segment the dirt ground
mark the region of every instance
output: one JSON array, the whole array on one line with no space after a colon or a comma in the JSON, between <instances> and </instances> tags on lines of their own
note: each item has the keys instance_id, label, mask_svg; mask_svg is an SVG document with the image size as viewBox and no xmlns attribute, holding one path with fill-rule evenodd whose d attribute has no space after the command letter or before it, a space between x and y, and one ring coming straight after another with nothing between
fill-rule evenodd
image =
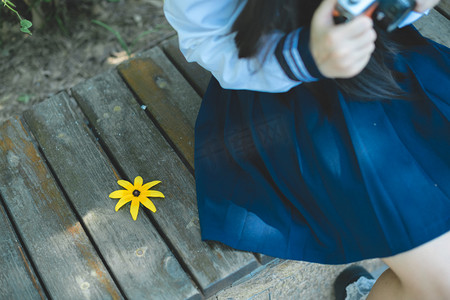
<instances>
[{"instance_id":1,"label":"dirt ground","mask_svg":"<svg viewBox=\"0 0 450 300\"><path fill-rule=\"evenodd\" d=\"M136 53L152 47L175 33L165 19L162 8L164 0L122 0L118 2L103 1L79 1L69 12L69 22L65 29L68 34L58 26L47 26L40 30L33 30L33 36L20 33L18 22L4 21L0 22L0 124L6 119L14 115L19 114L34 104L44 100L54 94L72 87L78 83L105 71L113 68L128 57L115 35L102 27L92 23L92 20L98 20L110 26L120 34L132 52ZM138 39L132 46L133 40Z\"/></svg>"}]
</instances>

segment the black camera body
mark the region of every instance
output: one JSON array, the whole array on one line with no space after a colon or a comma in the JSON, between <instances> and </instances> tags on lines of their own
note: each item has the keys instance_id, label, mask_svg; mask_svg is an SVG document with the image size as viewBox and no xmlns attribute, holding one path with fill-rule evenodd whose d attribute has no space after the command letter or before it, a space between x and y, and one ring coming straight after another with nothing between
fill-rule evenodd
<instances>
[{"instance_id":1,"label":"black camera body","mask_svg":"<svg viewBox=\"0 0 450 300\"><path fill-rule=\"evenodd\" d=\"M415 0L338 0L335 12L335 19L337 23L341 23L350 20L359 15L365 14L373 19L374 23L388 32L390 32L397 28L398 26L413 9L415 8L416 4Z\"/></svg>"}]
</instances>

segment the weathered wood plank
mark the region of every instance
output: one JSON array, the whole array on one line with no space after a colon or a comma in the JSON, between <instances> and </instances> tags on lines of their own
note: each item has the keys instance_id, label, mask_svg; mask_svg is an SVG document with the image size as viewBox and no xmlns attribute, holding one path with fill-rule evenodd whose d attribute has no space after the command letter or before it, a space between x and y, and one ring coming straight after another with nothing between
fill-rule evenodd
<instances>
[{"instance_id":1,"label":"weathered wood plank","mask_svg":"<svg viewBox=\"0 0 450 300\"><path fill-rule=\"evenodd\" d=\"M44 291L38 279L34 270L31 265L27 256L13 229L2 204L0 202L0 299L47 299Z\"/></svg>"},{"instance_id":2,"label":"weathered wood plank","mask_svg":"<svg viewBox=\"0 0 450 300\"><path fill-rule=\"evenodd\" d=\"M165 141L158 130L145 114L117 73L112 72L107 74L102 74L75 87L72 91L86 115L125 173L130 179L140 174L146 181L155 180L162 180L157 189L165 194L166 200L154 200L158 211L151 215L157 222L167 237L170 244L176 251L204 292L206 296L210 295L256 267L257 263L253 255L244 252L232 251L228 248L215 243L207 243L201 242L195 193L194 179L186 167L176 154Z\"/></svg>"},{"instance_id":3,"label":"weathered wood plank","mask_svg":"<svg viewBox=\"0 0 450 300\"><path fill-rule=\"evenodd\" d=\"M421 34L435 41L448 47L450 47L450 20L449 20L435 10L434 9L430 11L428 16L423 17L414 23L414 26L419 30Z\"/></svg>"},{"instance_id":4,"label":"weathered wood plank","mask_svg":"<svg viewBox=\"0 0 450 300\"><path fill-rule=\"evenodd\" d=\"M22 122L19 118L15 118L0 126L0 192L13 218L19 233L34 262L38 272L51 297L57 299L117 299L122 298L120 292L91 244L80 223L74 215L70 207L64 198L31 138L27 133Z\"/></svg>"},{"instance_id":5,"label":"weathered wood plank","mask_svg":"<svg viewBox=\"0 0 450 300\"><path fill-rule=\"evenodd\" d=\"M122 188L116 183L119 178L116 171L82 119L73 100L64 92L37 105L25 113L25 118L65 191L86 226L103 257L128 299L143 299L152 294L152 299L185 299L202 298L148 218L143 218L133 221L129 212L129 208L125 207L117 213L113 210L117 201L108 198L109 193Z\"/></svg>"},{"instance_id":6,"label":"weathered wood plank","mask_svg":"<svg viewBox=\"0 0 450 300\"><path fill-rule=\"evenodd\" d=\"M119 66L119 72L126 81L132 88L142 102L146 105L148 110L179 151L189 163L192 168L194 160L194 130L196 117L201 103L201 99L196 93L187 83L165 56L163 52L158 48L154 48L136 58ZM147 59L150 55L153 59Z\"/></svg>"},{"instance_id":7,"label":"weathered wood plank","mask_svg":"<svg viewBox=\"0 0 450 300\"><path fill-rule=\"evenodd\" d=\"M441 1L436 8L439 12L443 14L447 19L450 18L450 0L441 0Z\"/></svg>"},{"instance_id":8,"label":"weathered wood plank","mask_svg":"<svg viewBox=\"0 0 450 300\"><path fill-rule=\"evenodd\" d=\"M205 93L207 88L211 77L211 73L202 68L201 66L196 63L188 63L187 61L179 49L178 38L179 37L175 36L163 42L161 45L164 52L182 75L183 75L193 88L198 92L202 98Z\"/></svg>"},{"instance_id":9,"label":"weathered wood plank","mask_svg":"<svg viewBox=\"0 0 450 300\"><path fill-rule=\"evenodd\" d=\"M190 134L184 136L180 139L186 129L171 123L171 119L159 119L160 125L167 133L172 142L177 145L179 150L186 159L192 169L194 169L194 148L190 145L194 145L194 137L193 128L197 115L199 102L197 97L192 95L192 89L180 76L167 59L158 49L153 49L140 55L139 60L119 66L120 73L129 86L142 101L147 104L150 112L155 118L163 114L169 114L174 120L182 120L187 119L192 128L188 128ZM171 39L170 43L166 45L172 56L181 61L178 69L188 76L193 72L197 72L201 75L194 75L191 81L196 81L206 89L210 77L209 73L197 66L200 70L195 67L191 68L194 64L188 63L184 58L178 48L177 39ZM180 99L180 95L188 95L193 99L185 99L181 102L173 100L169 102L175 103L176 109L162 106L160 111L150 104L153 103L155 96L161 94L172 99ZM173 78L163 89L159 87L154 83L150 83L154 77L159 78ZM272 260L273 258L258 254L255 254L261 263L266 263ZM195 109L193 112L185 113L186 108L190 106L191 101ZM169 93L165 91L174 91L176 86L178 92Z\"/></svg>"}]
</instances>

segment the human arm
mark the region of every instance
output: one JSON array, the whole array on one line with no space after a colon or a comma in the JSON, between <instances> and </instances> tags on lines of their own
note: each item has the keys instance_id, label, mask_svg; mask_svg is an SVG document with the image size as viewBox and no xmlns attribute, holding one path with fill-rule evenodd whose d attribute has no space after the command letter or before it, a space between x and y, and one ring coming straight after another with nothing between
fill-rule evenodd
<instances>
[{"instance_id":1,"label":"human arm","mask_svg":"<svg viewBox=\"0 0 450 300\"><path fill-rule=\"evenodd\" d=\"M323 77L336 78L349 78L359 73L366 65L374 48L374 41L376 36L373 30L371 20L363 15L345 24L335 25L332 20L332 12L337 0L324 0L319 9L315 12L311 29L307 28L300 28L289 33L273 32L262 37L262 46L256 57L248 58L238 58L238 50L234 41L235 34L231 34L233 24L246 4L246 0L223 0L219 1L205 0L166 0L164 8L167 19L178 32L180 48L188 61L195 61L212 73L224 88L256 90L267 92L284 92L303 82L314 81Z\"/></svg>"},{"instance_id":2,"label":"human arm","mask_svg":"<svg viewBox=\"0 0 450 300\"><path fill-rule=\"evenodd\" d=\"M285 32L273 32L262 37L262 46L255 58L238 58L238 50L234 41L234 34L230 34L233 23L243 9L246 1L232 0L213 1L209 0L165 0L164 8L167 20L177 31L181 50L188 61L195 61L213 74L224 88L255 90L269 92L284 92L303 82L316 80L320 74L316 74L315 69L307 64L302 66L307 70L294 79L290 78L283 69L278 59L286 53L275 53L277 47L288 51L296 57L291 63L292 67L301 66L303 61L297 49L288 49L279 42L287 41ZM289 40L294 46L299 40L306 43L310 42L295 36L290 35L294 38ZM306 49L301 44L298 48Z\"/></svg>"},{"instance_id":3,"label":"human arm","mask_svg":"<svg viewBox=\"0 0 450 300\"><path fill-rule=\"evenodd\" d=\"M440 1L441 0L416 0L416 6L414 10L415 11L419 13L423 13L426 12L436 6Z\"/></svg>"}]
</instances>

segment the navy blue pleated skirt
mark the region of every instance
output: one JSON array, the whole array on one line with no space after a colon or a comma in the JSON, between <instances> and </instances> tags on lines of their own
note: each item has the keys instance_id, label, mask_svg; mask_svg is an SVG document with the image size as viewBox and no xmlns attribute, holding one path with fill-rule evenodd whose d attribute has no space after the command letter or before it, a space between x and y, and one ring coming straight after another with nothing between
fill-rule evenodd
<instances>
[{"instance_id":1,"label":"navy blue pleated skirt","mask_svg":"<svg viewBox=\"0 0 450 300\"><path fill-rule=\"evenodd\" d=\"M401 85L413 95L410 100L356 101L343 95L332 80L323 80L317 83L323 95L318 98L303 84L285 93L268 93L248 91L224 90L213 78L204 98L196 124L195 167L198 202L202 239L219 241L237 249L260 253L282 258L330 264L346 263L369 258L391 256L411 249L450 231L450 52L448 48L423 38L414 30L410 28L404 30L409 48L395 59L395 69L406 76Z\"/></svg>"}]
</instances>

